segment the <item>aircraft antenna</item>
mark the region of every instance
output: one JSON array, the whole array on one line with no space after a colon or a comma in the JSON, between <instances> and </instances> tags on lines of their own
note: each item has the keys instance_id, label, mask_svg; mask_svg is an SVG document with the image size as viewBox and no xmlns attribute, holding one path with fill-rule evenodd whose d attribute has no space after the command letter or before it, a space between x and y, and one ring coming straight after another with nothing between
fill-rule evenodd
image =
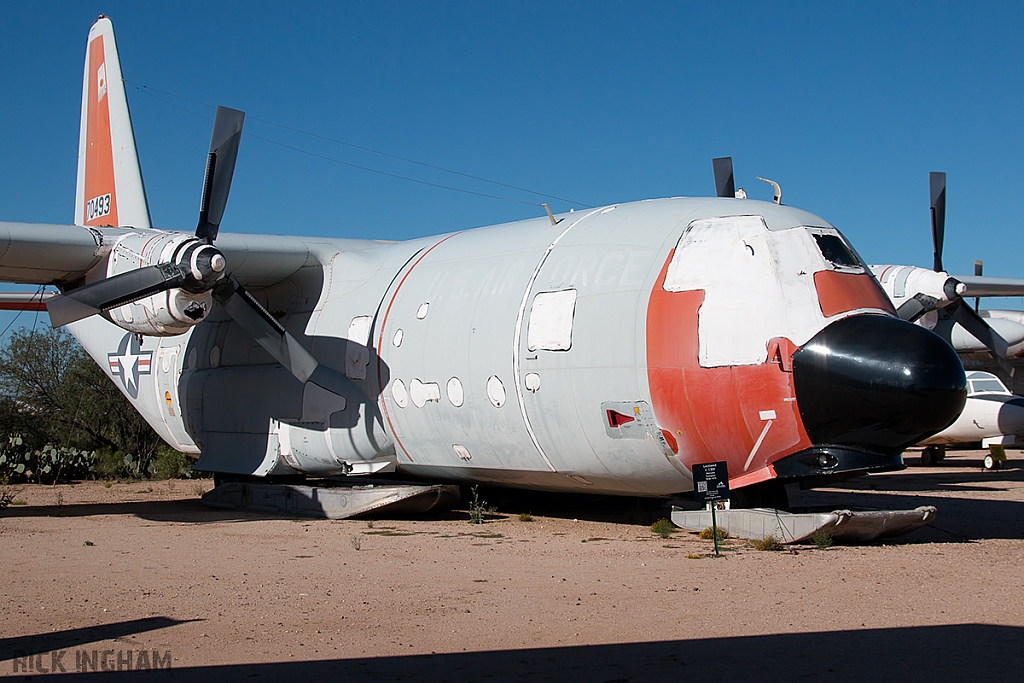
<instances>
[{"instance_id":1,"label":"aircraft antenna","mask_svg":"<svg viewBox=\"0 0 1024 683\"><path fill-rule=\"evenodd\" d=\"M780 185L776 182L772 180L761 177L755 177L759 180L770 184L773 188L774 193L773 202L778 205L781 205L781 201L782 193Z\"/></svg>"},{"instance_id":2,"label":"aircraft antenna","mask_svg":"<svg viewBox=\"0 0 1024 683\"><path fill-rule=\"evenodd\" d=\"M556 226L563 219L558 219L556 220L548 204L546 202L541 204L545 209L548 216L552 226Z\"/></svg>"}]
</instances>

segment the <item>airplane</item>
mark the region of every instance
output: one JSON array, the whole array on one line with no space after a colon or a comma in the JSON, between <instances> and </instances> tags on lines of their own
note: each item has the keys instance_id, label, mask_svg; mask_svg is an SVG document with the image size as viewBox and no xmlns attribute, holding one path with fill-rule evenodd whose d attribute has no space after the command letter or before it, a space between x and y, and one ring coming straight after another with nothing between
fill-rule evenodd
<instances>
[{"instance_id":1,"label":"airplane","mask_svg":"<svg viewBox=\"0 0 1024 683\"><path fill-rule=\"evenodd\" d=\"M940 337L901 318L863 260L834 225L794 206L729 197L668 198L617 204L399 242L220 233L243 127L243 112L217 108L195 232L152 228L111 21L101 15L89 32L84 71L74 225L0 223L0 282L55 285L62 293L45 301L53 325L67 328L169 445L199 458L193 467L225 481L295 481L304 477L396 473L429 481L635 496L671 496L692 491L694 465L726 460L735 504L785 507L785 484L816 486L868 473L902 469L901 451L952 424L965 404L966 379L959 357ZM24 296L5 296L6 307L28 306Z\"/></svg>"},{"instance_id":2,"label":"airplane","mask_svg":"<svg viewBox=\"0 0 1024 683\"><path fill-rule=\"evenodd\" d=\"M946 446L958 444L981 442L982 448L1011 445L1024 439L1024 397L1016 396L993 374L981 371L971 371L967 373L968 395L963 411L952 425L921 442L925 447L921 455L921 466L931 466L944 459ZM983 464L986 469L1000 469L1004 460L992 452L984 457Z\"/></svg>"},{"instance_id":3,"label":"airplane","mask_svg":"<svg viewBox=\"0 0 1024 683\"><path fill-rule=\"evenodd\" d=\"M916 322L946 339L964 360L990 359L1012 378L1016 371L1010 360L1024 357L1024 311L979 310L979 298L997 296L1024 296L1024 279L983 277L983 262L975 260L974 276L950 275L942 268L942 252L945 228L946 173L932 172L929 177L934 264L932 270L905 266L871 266L873 272L894 303L901 318ZM980 442L984 448L1015 443L1018 436L1024 436L1024 399L1014 396L993 373L974 370L968 373L968 397L963 413L950 427L918 444L924 446L919 464L929 467L944 459L947 445ZM1001 468L1006 451L997 448L984 458L985 469ZM976 299L973 311L964 299L972 296Z\"/></svg>"}]
</instances>

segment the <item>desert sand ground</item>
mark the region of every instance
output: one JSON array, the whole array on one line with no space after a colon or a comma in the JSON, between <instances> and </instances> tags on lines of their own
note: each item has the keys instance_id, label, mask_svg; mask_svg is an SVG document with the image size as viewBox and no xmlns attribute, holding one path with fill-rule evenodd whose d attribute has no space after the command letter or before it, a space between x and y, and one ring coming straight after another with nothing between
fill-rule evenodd
<instances>
[{"instance_id":1,"label":"desert sand ground","mask_svg":"<svg viewBox=\"0 0 1024 683\"><path fill-rule=\"evenodd\" d=\"M88 679L273 680L328 677L344 681L545 680L649 681L715 678L726 680L1023 680L1024 671L1024 465L1018 452L1002 472L983 472L979 452L953 453L940 466L860 478L838 488L793 494L802 504L896 508L935 504L940 510L935 524L893 541L825 549L802 546L780 552L757 551L746 541L727 541L721 558L709 557L711 542L680 531L665 541L647 526L660 510L624 500L571 500L486 493L500 510L483 525L471 525L463 510L418 519L308 520L205 508L197 497L210 480L21 487L17 503L0 512L2 614L0 618L0 676L19 676L57 669ZM103 660L116 672L73 673ZM155 663L159 671L126 671ZM534 521L520 521L519 512L532 512Z\"/></svg>"}]
</instances>

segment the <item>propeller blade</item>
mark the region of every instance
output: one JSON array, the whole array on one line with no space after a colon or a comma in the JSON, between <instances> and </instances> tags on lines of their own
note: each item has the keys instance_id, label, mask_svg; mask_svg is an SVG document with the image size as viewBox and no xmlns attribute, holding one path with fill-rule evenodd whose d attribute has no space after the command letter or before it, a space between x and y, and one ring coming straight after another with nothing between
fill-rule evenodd
<instances>
[{"instance_id":1,"label":"propeller blade","mask_svg":"<svg viewBox=\"0 0 1024 683\"><path fill-rule=\"evenodd\" d=\"M229 276L225 281L213 289L213 296L225 309L232 319L244 329L269 353L298 379L303 382L307 382L319 364L306 349L286 331L284 327L246 290L237 281L234 277Z\"/></svg>"},{"instance_id":2,"label":"propeller blade","mask_svg":"<svg viewBox=\"0 0 1024 683\"><path fill-rule=\"evenodd\" d=\"M735 189L732 161L731 157L713 158L713 167L717 197L735 198L736 194Z\"/></svg>"},{"instance_id":3,"label":"propeller blade","mask_svg":"<svg viewBox=\"0 0 1024 683\"><path fill-rule=\"evenodd\" d=\"M351 380L335 370L319 363L253 296L240 285L234 277L230 276L213 290L213 296L221 304L232 319L244 329L269 353L301 382L311 382L340 396L358 397L361 402L369 403L364 393Z\"/></svg>"},{"instance_id":4,"label":"propeller blade","mask_svg":"<svg viewBox=\"0 0 1024 683\"><path fill-rule=\"evenodd\" d=\"M931 220L933 243L934 262L933 269L937 272L943 271L942 262L946 201L946 174L941 172L931 172L929 176L931 201Z\"/></svg>"},{"instance_id":5,"label":"propeller blade","mask_svg":"<svg viewBox=\"0 0 1024 683\"><path fill-rule=\"evenodd\" d=\"M988 276L962 276L958 275L954 278L963 285L962 296L967 297L988 297L992 296L1009 297L1024 296L1024 279L1016 278L1000 278Z\"/></svg>"},{"instance_id":6,"label":"propeller blade","mask_svg":"<svg viewBox=\"0 0 1024 683\"><path fill-rule=\"evenodd\" d=\"M979 260L974 260L974 275L977 277L983 277L983 261ZM975 303L974 307L975 313L979 311L980 302L980 298L975 297Z\"/></svg>"},{"instance_id":7,"label":"propeller blade","mask_svg":"<svg viewBox=\"0 0 1024 683\"><path fill-rule=\"evenodd\" d=\"M175 264L159 264L129 271L71 290L46 302L52 326L56 328L84 318L181 285L186 277Z\"/></svg>"},{"instance_id":8,"label":"propeller blade","mask_svg":"<svg viewBox=\"0 0 1024 683\"><path fill-rule=\"evenodd\" d=\"M990 350L997 360L1005 360L1008 346L1006 340L1000 335L977 313L961 299L948 306L945 309L954 321L960 324L963 328L986 346Z\"/></svg>"},{"instance_id":9,"label":"propeller blade","mask_svg":"<svg viewBox=\"0 0 1024 683\"><path fill-rule=\"evenodd\" d=\"M213 243L217 236L229 193L245 116L244 112L224 107L218 105L212 133L205 177L199 222L196 231L196 237L209 244Z\"/></svg>"}]
</instances>

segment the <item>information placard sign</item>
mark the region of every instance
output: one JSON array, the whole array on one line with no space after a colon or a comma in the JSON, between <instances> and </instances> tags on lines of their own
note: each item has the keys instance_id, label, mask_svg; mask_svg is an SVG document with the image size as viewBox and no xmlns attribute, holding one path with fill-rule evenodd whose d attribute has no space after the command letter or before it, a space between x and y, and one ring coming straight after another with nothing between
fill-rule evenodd
<instances>
[{"instance_id":1,"label":"information placard sign","mask_svg":"<svg viewBox=\"0 0 1024 683\"><path fill-rule=\"evenodd\" d=\"M694 485L694 496L697 503L702 505L711 502L729 499L729 486L727 464L724 460L718 462L695 464L692 469Z\"/></svg>"}]
</instances>

